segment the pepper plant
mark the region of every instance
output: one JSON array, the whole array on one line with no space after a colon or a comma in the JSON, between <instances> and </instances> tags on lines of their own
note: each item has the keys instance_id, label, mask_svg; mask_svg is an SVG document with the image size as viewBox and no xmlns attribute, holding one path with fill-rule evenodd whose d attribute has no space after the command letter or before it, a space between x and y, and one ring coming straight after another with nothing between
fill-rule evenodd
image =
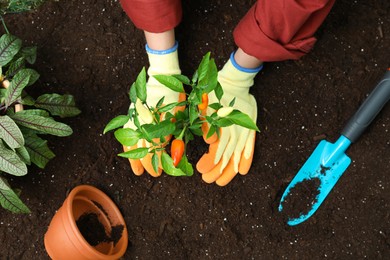
<instances>
[{"instance_id":1,"label":"pepper plant","mask_svg":"<svg viewBox=\"0 0 390 260\"><path fill-rule=\"evenodd\" d=\"M67 117L78 115L80 111L75 105L74 97L70 95L44 94L35 99L26 92L26 88L35 85L40 76L36 70L26 67L36 61L37 47L22 47L22 40L15 36L8 33L6 26L7 33L0 37L0 132L0 202L1 206L15 213L27 213L31 212L18 196L19 191L13 190L7 180L7 175L20 176L26 175L28 171L27 166L33 164L42 169L55 155L49 148L46 141L39 136L47 134L58 136L68 136L72 134L71 127L55 120L52 116Z\"/></svg>"},{"instance_id":2,"label":"pepper plant","mask_svg":"<svg viewBox=\"0 0 390 260\"><path fill-rule=\"evenodd\" d=\"M165 105L163 96L153 108L146 103L147 92L146 87L147 80L145 67L142 69L137 78L130 88L129 95L130 101L136 105L130 107L127 115L120 115L112 119L104 129L104 133L115 129L115 137L123 146L134 146L140 139L144 139L150 143L150 147L140 147L119 154L119 156L131 159L141 159L149 153L153 153L152 162L153 169L157 172L159 160L165 173L174 176L191 176L193 172L193 166L188 160L185 151L189 143L197 136L203 136L202 125L207 122L209 126L206 137L210 137L214 134L219 134L220 127L225 127L235 124L254 130L259 131L255 123L249 116L233 108L234 98L227 107L223 107L220 102L223 95L223 90L217 79L218 71L214 60L208 52L203 58L191 79L184 75L158 75L152 76L161 83L172 90L180 93L186 93L186 100L181 102L176 102ZM212 104L208 103L208 96L213 90L218 101ZM129 120L133 120L137 129L122 128ZM182 107L186 106L184 110L180 110L174 114L170 112L176 107ZM209 106L214 112L210 115L206 115L206 110ZM139 117L147 124L140 124ZM157 153L162 151L160 158ZM167 151L169 145L171 149Z\"/></svg>"}]
</instances>

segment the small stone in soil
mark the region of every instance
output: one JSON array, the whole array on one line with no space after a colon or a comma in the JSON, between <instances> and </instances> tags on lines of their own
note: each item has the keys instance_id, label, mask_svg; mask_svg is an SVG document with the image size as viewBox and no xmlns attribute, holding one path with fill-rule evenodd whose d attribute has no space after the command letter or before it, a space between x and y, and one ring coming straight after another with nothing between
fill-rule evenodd
<instances>
[{"instance_id":1,"label":"small stone in soil","mask_svg":"<svg viewBox=\"0 0 390 260\"><path fill-rule=\"evenodd\" d=\"M283 213L287 218L292 219L298 218L302 215L306 215L312 208L312 207L317 201L317 197L319 193L320 179L316 178L309 179L298 183L290 189L289 194L285 198L282 204L283 208Z\"/></svg>"}]
</instances>

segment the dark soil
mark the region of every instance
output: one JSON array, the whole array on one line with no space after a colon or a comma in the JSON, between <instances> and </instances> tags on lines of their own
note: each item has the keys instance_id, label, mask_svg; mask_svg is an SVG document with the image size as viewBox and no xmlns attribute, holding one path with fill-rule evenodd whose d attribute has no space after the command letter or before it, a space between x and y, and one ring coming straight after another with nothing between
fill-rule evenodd
<instances>
[{"instance_id":1,"label":"dark soil","mask_svg":"<svg viewBox=\"0 0 390 260\"><path fill-rule=\"evenodd\" d=\"M313 206L317 201L317 196L319 193L320 179L316 178L300 181L294 186L290 189L288 195L284 199L282 204L283 208L282 214L284 214L287 219L294 219L298 218L302 215L306 215L311 210Z\"/></svg>"},{"instance_id":2,"label":"dark soil","mask_svg":"<svg viewBox=\"0 0 390 260\"><path fill-rule=\"evenodd\" d=\"M85 239L90 245L95 246L103 242L107 242L108 243L113 242L115 245L119 240L121 238L124 227L123 225L118 225L111 227L111 231L109 235L107 233L105 227L99 220L99 216L95 213L85 213L76 220L76 224L81 233Z\"/></svg>"},{"instance_id":3,"label":"dark soil","mask_svg":"<svg viewBox=\"0 0 390 260\"><path fill-rule=\"evenodd\" d=\"M104 225L99 221L98 216L97 214L93 213L85 213L79 217L76 221L77 226L80 232L88 243L92 246L95 246L103 242L109 242L110 240L106 232Z\"/></svg>"},{"instance_id":4,"label":"dark soil","mask_svg":"<svg viewBox=\"0 0 390 260\"><path fill-rule=\"evenodd\" d=\"M319 166L321 167L320 174L325 175L327 174L327 170L328 171L332 168L330 167L326 167L322 165Z\"/></svg>"},{"instance_id":5,"label":"dark soil","mask_svg":"<svg viewBox=\"0 0 390 260\"><path fill-rule=\"evenodd\" d=\"M39 82L28 91L35 97L44 93L73 94L82 113L79 117L63 120L73 127L74 135L64 138L49 137L49 144L57 156L42 170L31 166L27 176L10 178L11 186L22 190L21 197L33 212L27 215L14 215L4 210L0 210L0 259L48 259L43 243L44 234L55 212L62 204L68 191L80 184L94 185L109 195L119 207L127 223L131 245L125 255L127 259L390 259L390 105L386 106L366 132L347 152L353 161L325 201L313 216L302 224L292 227L288 226L278 212L280 195L323 137L332 142L336 141L345 123L376 84L390 64L390 2L386 0L359 1L338 0L329 16L317 34L318 41L313 51L298 61L268 63L256 79L252 92L258 100L258 125L261 131L257 136L255 159L248 175L238 176L226 187L204 184L196 171L193 177L177 178L164 175L156 179L147 175L138 177L133 174L126 159L116 156L122 149L111 133L102 135L104 127L114 115L125 114L129 105L128 90L143 66L147 65L143 34L133 26L116 1L98 0L48 2L35 12L4 16L10 31L24 40L26 45L38 45L38 59L34 67L41 75ZM232 30L254 1L224 0L226 1L192 0L184 2L184 19L177 30L181 67L184 74L192 75L203 55L210 50L220 69L235 48L232 37ZM207 146L198 139L188 150L189 160L195 164Z\"/></svg>"}]
</instances>

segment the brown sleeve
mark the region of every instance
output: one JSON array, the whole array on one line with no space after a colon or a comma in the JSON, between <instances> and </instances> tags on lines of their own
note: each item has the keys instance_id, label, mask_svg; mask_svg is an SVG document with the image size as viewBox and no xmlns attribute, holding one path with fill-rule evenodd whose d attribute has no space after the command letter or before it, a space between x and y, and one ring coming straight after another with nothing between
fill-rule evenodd
<instances>
[{"instance_id":1,"label":"brown sleeve","mask_svg":"<svg viewBox=\"0 0 390 260\"><path fill-rule=\"evenodd\" d=\"M150 32L157 33L166 31L170 30L174 28L180 23L182 16L182 11L181 0L120 0L122 7L137 28Z\"/></svg>"},{"instance_id":2,"label":"brown sleeve","mask_svg":"<svg viewBox=\"0 0 390 260\"><path fill-rule=\"evenodd\" d=\"M335 1L334 0L258 0L238 24L233 33L236 44L248 54L254 56L263 61L279 61L291 59L298 59L310 51L313 47L316 41L314 34L329 13Z\"/></svg>"}]
</instances>

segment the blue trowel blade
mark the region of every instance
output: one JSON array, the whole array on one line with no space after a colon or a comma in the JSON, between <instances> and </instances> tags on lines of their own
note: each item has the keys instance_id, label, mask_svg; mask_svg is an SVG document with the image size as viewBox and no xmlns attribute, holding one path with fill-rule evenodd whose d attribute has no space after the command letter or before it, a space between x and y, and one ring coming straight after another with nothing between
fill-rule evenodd
<instances>
[{"instance_id":1,"label":"blue trowel blade","mask_svg":"<svg viewBox=\"0 0 390 260\"><path fill-rule=\"evenodd\" d=\"M351 163L351 159L345 154L345 152L351 143L346 137L342 136L333 144L324 140L321 141L314 151L290 183L283 194L279 206L279 211L283 211L283 203L290 191L296 184L306 180L317 178L320 180L319 192L311 209L308 213L300 215L298 218L288 219L287 224L291 226L299 224L306 220L315 213L337 182L341 176Z\"/></svg>"}]
</instances>

